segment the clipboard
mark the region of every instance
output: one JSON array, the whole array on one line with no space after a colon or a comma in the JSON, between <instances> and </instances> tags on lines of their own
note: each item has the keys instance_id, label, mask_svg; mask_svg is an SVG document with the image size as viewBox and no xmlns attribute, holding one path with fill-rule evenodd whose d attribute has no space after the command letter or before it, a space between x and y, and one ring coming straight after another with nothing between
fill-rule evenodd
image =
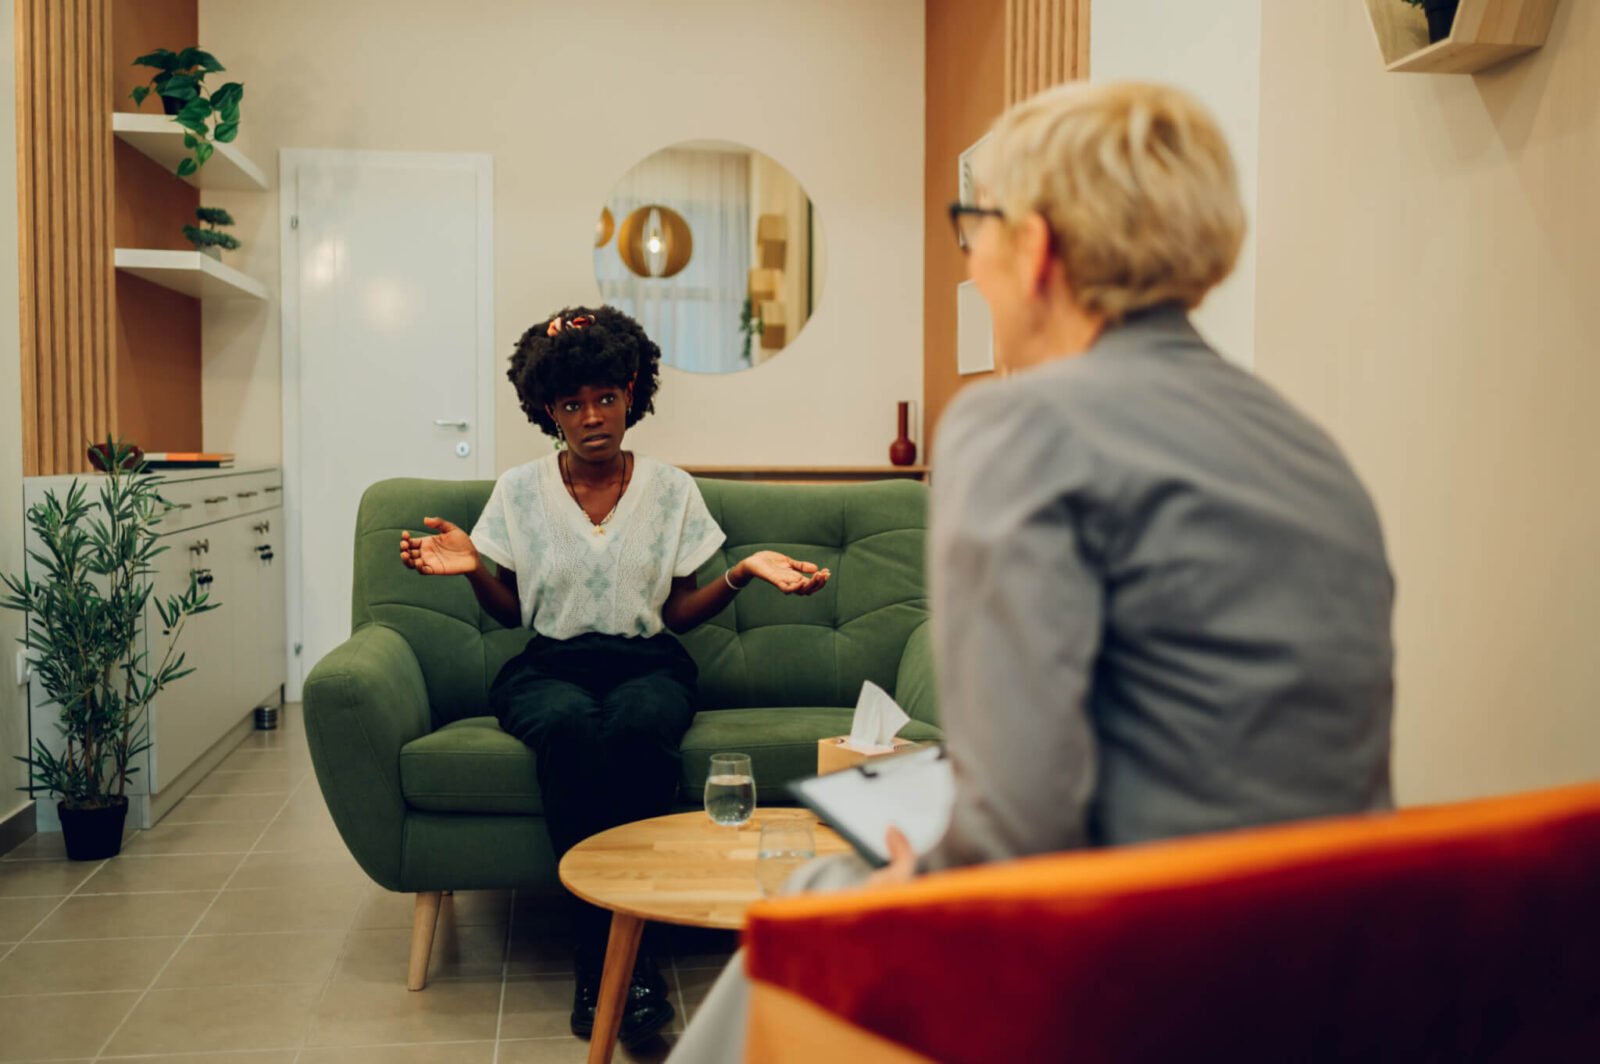
<instances>
[{"instance_id":1,"label":"clipboard","mask_svg":"<svg viewBox=\"0 0 1600 1064\"><path fill-rule=\"evenodd\" d=\"M789 793L813 811L876 868L888 863L885 838L889 826L897 826L904 832L919 857L933 849L942 838L950 822L954 804L954 781L952 765L942 744L857 765L852 768L791 783Z\"/></svg>"}]
</instances>

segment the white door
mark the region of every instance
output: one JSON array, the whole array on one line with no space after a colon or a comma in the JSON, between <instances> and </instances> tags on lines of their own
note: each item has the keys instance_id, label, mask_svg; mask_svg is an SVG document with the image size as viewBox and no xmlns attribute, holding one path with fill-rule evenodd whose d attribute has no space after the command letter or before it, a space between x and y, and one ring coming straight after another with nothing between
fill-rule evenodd
<instances>
[{"instance_id":1,"label":"white door","mask_svg":"<svg viewBox=\"0 0 1600 1064\"><path fill-rule=\"evenodd\" d=\"M400 476L447 479L492 478L492 170L489 156L294 150L282 152L285 508L290 640L288 698L298 700L303 679L319 659L349 636L353 537L357 504L364 490L377 480Z\"/></svg>"}]
</instances>

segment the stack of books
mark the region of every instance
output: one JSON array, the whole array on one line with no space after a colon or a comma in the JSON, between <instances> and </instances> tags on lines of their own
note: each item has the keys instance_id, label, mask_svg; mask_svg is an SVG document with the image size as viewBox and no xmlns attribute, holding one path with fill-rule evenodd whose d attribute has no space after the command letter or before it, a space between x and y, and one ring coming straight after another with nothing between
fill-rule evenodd
<instances>
[{"instance_id":1,"label":"stack of books","mask_svg":"<svg viewBox=\"0 0 1600 1064\"><path fill-rule=\"evenodd\" d=\"M230 453L172 452L151 452L144 455L145 460L151 469L191 469L230 468L234 466L235 455Z\"/></svg>"}]
</instances>

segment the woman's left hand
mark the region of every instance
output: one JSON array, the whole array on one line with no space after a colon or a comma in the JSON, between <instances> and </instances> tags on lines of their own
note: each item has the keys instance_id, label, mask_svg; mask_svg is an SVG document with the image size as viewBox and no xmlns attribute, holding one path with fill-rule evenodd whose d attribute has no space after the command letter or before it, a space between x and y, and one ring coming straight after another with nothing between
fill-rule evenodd
<instances>
[{"instance_id":1,"label":"woman's left hand","mask_svg":"<svg viewBox=\"0 0 1600 1064\"><path fill-rule=\"evenodd\" d=\"M775 551L761 551L746 558L738 567L742 572L744 584L754 577L764 580L786 594L811 595L820 590L829 580L831 573L811 562L798 561ZM738 579L741 574L736 572L733 578Z\"/></svg>"},{"instance_id":2,"label":"woman's left hand","mask_svg":"<svg viewBox=\"0 0 1600 1064\"><path fill-rule=\"evenodd\" d=\"M890 826L886 836L886 846L889 856L889 863L868 876L867 885L874 887L910 883L916 876L916 855L906 836L898 828Z\"/></svg>"}]
</instances>

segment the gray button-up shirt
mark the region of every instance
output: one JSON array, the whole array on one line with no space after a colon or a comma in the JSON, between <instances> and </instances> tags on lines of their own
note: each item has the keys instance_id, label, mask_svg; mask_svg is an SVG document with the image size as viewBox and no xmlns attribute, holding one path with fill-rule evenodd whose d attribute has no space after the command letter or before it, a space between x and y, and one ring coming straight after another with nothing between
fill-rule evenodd
<instances>
[{"instance_id":1,"label":"gray button-up shirt","mask_svg":"<svg viewBox=\"0 0 1600 1064\"><path fill-rule=\"evenodd\" d=\"M964 390L943 420L936 449L929 579L941 707L957 778L957 803L951 830L923 866L938 869L1090 845L1117 844L1390 806L1393 583L1376 514L1366 492L1333 442L1259 379L1224 362L1195 332L1181 308L1162 306L1107 331L1089 352Z\"/></svg>"}]
</instances>

